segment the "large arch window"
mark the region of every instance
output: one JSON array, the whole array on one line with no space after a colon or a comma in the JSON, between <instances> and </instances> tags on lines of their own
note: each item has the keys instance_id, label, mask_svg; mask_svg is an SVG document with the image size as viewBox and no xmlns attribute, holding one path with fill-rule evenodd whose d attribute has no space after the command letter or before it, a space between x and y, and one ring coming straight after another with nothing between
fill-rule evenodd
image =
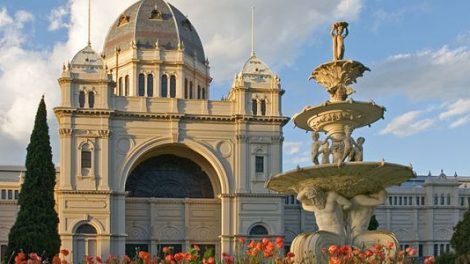
<instances>
[{"instance_id":1,"label":"large arch window","mask_svg":"<svg viewBox=\"0 0 470 264\"><path fill-rule=\"evenodd\" d=\"M127 75L125 76L124 89L124 95L127 96L129 95L129 75Z\"/></svg>"},{"instance_id":2,"label":"large arch window","mask_svg":"<svg viewBox=\"0 0 470 264\"><path fill-rule=\"evenodd\" d=\"M255 225L250 229L249 234L251 236L264 236L269 235L267 228L262 225Z\"/></svg>"},{"instance_id":3,"label":"large arch window","mask_svg":"<svg viewBox=\"0 0 470 264\"><path fill-rule=\"evenodd\" d=\"M80 91L79 93L79 97L78 99L79 103L79 107L82 108L84 107L85 103L85 93L84 91Z\"/></svg>"},{"instance_id":4,"label":"large arch window","mask_svg":"<svg viewBox=\"0 0 470 264\"><path fill-rule=\"evenodd\" d=\"M161 80L161 97L168 97L168 79L167 75L162 75Z\"/></svg>"},{"instance_id":5,"label":"large arch window","mask_svg":"<svg viewBox=\"0 0 470 264\"><path fill-rule=\"evenodd\" d=\"M170 96L171 98L175 98L176 96L176 77L175 75L171 75L170 78Z\"/></svg>"},{"instance_id":6,"label":"large arch window","mask_svg":"<svg viewBox=\"0 0 470 264\"><path fill-rule=\"evenodd\" d=\"M145 76L142 72L140 75L139 73L138 84L138 96L145 96Z\"/></svg>"},{"instance_id":7,"label":"large arch window","mask_svg":"<svg viewBox=\"0 0 470 264\"><path fill-rule=\"evenodd\" d=\"M127 180L125 189L129 197L147 197L170 198L214 198L214 192L208 175L202 170L200 166L191 160L173 155L160 155L146 160L141 163L132 171Z\"/></svg>"},{"instance_id":8,"label":"large arch window","mask_svg":"<svg viewBox=\"0 0 470 264\"><path fill-rule=\"evenodd\" d=\"M89 256L97 256L97 239L96 241L97 232L95 228L91 225L86 223L79 226L76 230L73 239L73 253L74 263L79 263L83 261L84 256L88 255Z\"/></svg>"},{"instance_id":9,"label":"large arch window","mask_svg":"<svg viewBox=\"0 0 470 264\"><path fill-rule=\"evenodd\" d=\"M147 77L147 96L152 97L153 95L153 76L152 74L148 74Z\"/></svg>"}]
</instances>

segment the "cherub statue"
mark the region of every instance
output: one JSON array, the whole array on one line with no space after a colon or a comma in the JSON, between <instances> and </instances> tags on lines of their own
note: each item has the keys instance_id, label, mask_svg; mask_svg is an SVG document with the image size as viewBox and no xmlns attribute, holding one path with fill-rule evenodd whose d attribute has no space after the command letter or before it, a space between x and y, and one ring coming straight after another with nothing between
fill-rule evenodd
<instances>
[{"instance_id":1,"label":"cherub statue","mask_svg":"<svg viewBox=\"0 0 470 264\"><path fill-rule=\"evenodd\" d=\"M342 60L343 58L345 49L344 44L344 39L347 37L348 33L348 23L346 22L337 22L332 25L330 34L332 38L333 42L333 59L336 60Z\"/></svg>"},{"instance_id":2,"label":"cherub statue","mask_svg":"<svg viewBox=\"0 0 470 264\"><path fill-rule=\"evenodd\" d=\"M340 165L342 161L344 146L343 142L339 141L335 141L333 140L331 148L331 152L333 157L333 159L332 163Z\"/></svg>"},{"instance_id":3,"label":"cherub statue","mask_svg":"<svg viewBox=\"0 0 470 264\"><path fill-rule=\"evenodd\" d=\"M306 187L298 193L297 198L302 204L303 209L307 211L314 212L316 221L320 231L328 231L343 237L345 236L345 226L343 210L349 209L352 205L350 201L344 197L333 191L324 192L323 190L315 187Z\"/></svg>"},{"instance_id":4,"label":"cherub statue","mask_svg":"<svg viewBox=\"0 0 470 264\"><path fill-rule=\"evenodd\" d=\"M343 146L343 151L342 155L341 160L343 163L348 157L350 161L353 153L354 147L356 144L352 138L351 136L352 132L352 130L349 126L345 126L344 129L345 134L342 142Z\"/></svg>"},{"instance_id":5,"label":"cherub statue","mask_svg":"<svg viewBox=\"0 0 470 264\"><path fill-rule=\"evenodd\" d=\"M363 145L365 141L365 138L363 137L358 137L354 145L353 153L350 156L350 161L363 161Z\"/></svg>"},{"instance_id":6,"label":"cherub statue","mask_svg":"<svg viewBox=\"0 0 470 264\"><path fill-rule=\"evenodd\" d=\"M320 164L318 158L320 153L319 151L322 144L322 143L319 139L319 133L317 132L313 132L312 134L312 138L313 142L311 148L312 162L316 165Z\"/></svg>"},{"instance_id":7,"label":"cherub statue","mask_svg":"<svg viewBox=\"0 0 470 264\"><path fill-rule=\"evenodd\" d=\"M329 157L331 153L329 145L329 143L328 139L326 139L322 142L320 151L322 155L321 165L322 164L329 164L330 162L330 161Z\"/></svg>"}]
</instances>

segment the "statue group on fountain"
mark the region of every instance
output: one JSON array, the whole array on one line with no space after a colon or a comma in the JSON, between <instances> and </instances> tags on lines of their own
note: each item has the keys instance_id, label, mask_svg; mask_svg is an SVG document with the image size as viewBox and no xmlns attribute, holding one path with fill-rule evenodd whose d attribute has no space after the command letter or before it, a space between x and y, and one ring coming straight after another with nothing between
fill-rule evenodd
<instances>
[{"instance_id":1,"label":"statue group on fountain","mask_svg":"<svg viewBox=\"0 0 470 264\"><path fill-rule=\"evenodd\" d=\"M303 209L307 211L314 212L315 218L320 231L326 231L337 235L342 238L350 240L367 231L367 229L375 207L384 203L387 194L384 189L372 194L363 194L357 195L350 199L346 198L334 191L325 191L313 186L303 188L298 194L297 198L302 204Z\"/></svg>"},{"instance_id":2,"label":"statue group on fountain","mask_svg":"<svg viewBox=\"0 0 470 264\"><path fill-rule=\"evenodd\" d=\"M313 142L311 148L312 161L315 165L324 164L329 164L331 163L340 165L343 162L363 161L363 145L365 141L365 137L360 137L355 140L351 137L352 130L349 126L345 126L344 132L344 136L342 140L335 140L328 136L325 140L320 140L320 136L318 132L313 132L312 135ZM319 159L319 155L322 155L320 163ZM332 155L332 162L330 162L330 155ZM331 147L330 146L330 140L332 140Z\"/></svg>"}]
</instances>

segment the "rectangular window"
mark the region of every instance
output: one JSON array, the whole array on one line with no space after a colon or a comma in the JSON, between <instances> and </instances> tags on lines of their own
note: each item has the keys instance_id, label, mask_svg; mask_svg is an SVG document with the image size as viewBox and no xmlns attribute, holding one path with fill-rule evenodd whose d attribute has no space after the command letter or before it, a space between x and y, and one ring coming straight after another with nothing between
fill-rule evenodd
<instances>
[{"instance_id":1,"label":"rectangular window","mask_svg":"<svg viewBox=\"0 0 470 264\"><path fill-rule=\"evenodd\" d=\"M13 199L13 191L12 190L8 190L8 199L11 200Z\"/></svg>"},{"instance_id":2,"label":"rectangular window","mask_svg":"<svg viewBox=\"0 0 470 264\"><path fill-rule=\"evenodd\" d=\"M421 205L425 205L425 198L423 195L421 198Z\"/></svg>"},{"instance_id":3,"label":"rectangular window","mask_svg":"<svg viewBox=\"0 0 470 264\"><path fill-rule=\"evenodd\" d=\"M6 199L6 190L2 189L1 192L1 199Z\"/></svg>"},{"instance_id":4,"label":"rectangular window","mask_svg":"<svg viewBox=\"0 0 470 264\"><path fill-rule=\"evenodd\" d=\"M438 256L438 244L434 244L434 250L433 254L434 256Z\"/></svg>"},{"instance_id":5,"label":"rectangular window","mask_svg":"<svg viewBox=\"0 0 470 264\"><path fill-rule=\"evenodd\" d=\"M392 197L389 197L389 205L392 205Z\"/></svg>"},{"instance_id":6,"label":"rectangular window","mask_svg":"<svg viewBox=\"0 0 470 264\"><path fill-rule=\"evenodd\" d=\"M3 258L6 258L7 245L0 245L0 263L6 263L6 259Z\"/></svg>"},{"instance_id":7,"label":"rectangular window","mask_svg":"<svg viewBox=\"0 0 470 264\"><path fill-rule=\"evenodd\" d=\"M419 197L416 197L416 205L420 205L419 201Z\"/></svg>"},{"instance_id":8,"label":"rectangular window","mask_svg":"<svg viewBox=\"0 0 470 264\"><path fill-rule=\"evenodd\" d=\"M412 197L410 195L409 200L409 205L412 205Z\"/></svg>"},{"instance_id":9,"label":"rectangular window","mask_svg":"<svg viewBox=\"0 0 470 264\"><path fill-rule=\"evenodd\" d=\"M444 244L440 244L440 248L439 255L443 254L445 252L444 249Z\"/></svg>"},{"instance_id":10,"label":"rectangular window","mask_svg":"<svg viewBox=\"0 0 470 264\"><path fill-rule=\"evenodd\" d=\"M402 205L402 197L400 195L399 200L399 205Z\"/></svg>"},{"instance_id":11,"label":"rectangular window","mask_svg":"<svg viewBox=\"0 0 470 264\"><path fill-rule=\"evenodd\" d=\"M397 205L397 198L398 197L394 196L394 205Z\"/></svg>"},{"instance_id":12,"label":"rectangular window","mask_svg":"<svg viewBox=\"0 0 470 264\"><path fill-rule=\"evenodd\" d=\"M162 251L164 247L168 247L172 249L171 250L172 254L179 253L177 252L182 252L182 244L158 244L157 247L158 252L158 256L161 258L163 258L165 254L164 255L163 251Z\"/></svg>"},{"instance_id":13,"label":"rectangular window","mask_svg":"<svg viewBox=\"0 0 470 264\"><path fill-rule=\"evenodd\" d=\"M82 151L81 154L81 164L82 168L91 168L91 151Z\"/></svg>"},{"instance_id":14,"label":"rectangular window","mask_svg":"<svg viewBox=\"0 0 470 264\"><path fill-rule=\"evenodd\" d=\"M404 199L404 205L408 205L408 197L405 196Z\"/></svg>"},{"instance_id":15,"label":"rectangular window","mask_svg":"<svg viewBox=\"0 0 470 264\"><path fill-rule=\"evenodd\" d=\"M446 244L445 249L446 247L446 252L450 252L450 245L448 244Z\"/></svg>"},{"instance_id":16,"label":"rectangular window","mask_svg":"<svg viewBox=\"0 0 470 264\"><path fill-rule=\"evenodd\" d=\"M460 205L463 206L464 206L464 197L460 197Z\"/></svg>"},{"instance_id":17,"label":"rectangular window","mask_svg":"<svg viewBox=\"0 0 470 264\"><path fill-rule=\"evenodd\" d=\"M148 245L146 244L126 244L125 247L125 251L127 256L132 259L136 256L139 251L147 251L148 253Z\"/></svg>"},{"instance_id":18,"label":"rectangular window","mask_svg":"<svg viewBox=\"0 0 470 264\"><path fill-rule=\"evenodd\" d=\"M252 113L253 115L257 115L257 101L258 100L254 99L252 101Z\"/></svg>"},{"instance_id":19,"label":"rectangular window","mask_svg":"<svg viewBox=\"0 0 470 264\"><path fill-rule=\"evenodd\" d=\"M418 255L419 257L423 257L424 253L423 255L423 245L421 244L419 244L418 249Z\"/></svg>"},{"instance_id":20,"label":"rectangular window","mask_svg":"<svg viewBox=\"0 0 470 264\"><path fill-rule=\"evenodd\" d=\"M436 194L434 197L434 205L438 205L438 197Z\"/></svg>"},{"instance_id":21,"label":"rectangular window","mask_svg":"<svg viewBox=\"0 0 470 264\"><path fill-rule=\"evenodd\" d=\"M255 161L255 172L258 173L263 173L264 171L264 157L262 156L256 156Z\"/></svg>"},{"instance_id":22,"label":"rectangular window","mask_svg":"<svg viewBox=\"0 0 470 264\"><path fill-rule=\"evenodd\" d=\"M19 192L20 191L16 190L14 192L14 199L17 200L19 199Z\"/></svg>"}]
</instances>

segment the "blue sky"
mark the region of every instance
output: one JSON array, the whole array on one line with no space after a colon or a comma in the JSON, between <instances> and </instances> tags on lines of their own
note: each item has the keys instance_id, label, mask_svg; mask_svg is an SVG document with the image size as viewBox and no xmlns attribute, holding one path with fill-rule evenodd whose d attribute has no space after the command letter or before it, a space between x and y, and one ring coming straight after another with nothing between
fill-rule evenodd
<instances>
[{"instance_id":1,"label":"blue sky","mask_svg":"<svg viewBox=\"0 0 470 264\"><path fill-rule=\"evenodd\" d=\"M186 14L198 30L212 67L211 99L219 99L228 92L233 76L241 69L250 52L250 27L251 5L256 6L256 54L280 75L286 93L283 97L283 113L290 117L307 105L316 105L327 99L326 92L307 77L316 66L331 59L331 41L328 34L330 24L340 19L348 21L350 33L346 40L346 58L360 61L371 69L354 87L357 92L352 97L357 100L372 100L387 108L386 117L370 127L356 130L353 136L366 136L365 159L411 164L419 174L427 174L430 170L434 176L442 169L448 174L470 175L470 20L468 16L470 1L454 1L316 0L283 1L279 0L242 0L238 1L200 0L171 0L173 4ZM59 90L56 82L63 62L71 59L76 52L86 44L86 0L52 0L44 1L0 0L0 84L0 88L5 95L0 100L0 164L22 164L36 106L41 94L45 93L49 110L57 103ZM120 12L134 0L94 0L92 11L92 42L95 49L100 51L107 29ZM309 156L310 136L289 123L284 127L285 139L283 166L286 171L298 165L310 165ZM55 120L50 112L54 153L57 158L57 137Z\"/></svg>"}]
</instances>

